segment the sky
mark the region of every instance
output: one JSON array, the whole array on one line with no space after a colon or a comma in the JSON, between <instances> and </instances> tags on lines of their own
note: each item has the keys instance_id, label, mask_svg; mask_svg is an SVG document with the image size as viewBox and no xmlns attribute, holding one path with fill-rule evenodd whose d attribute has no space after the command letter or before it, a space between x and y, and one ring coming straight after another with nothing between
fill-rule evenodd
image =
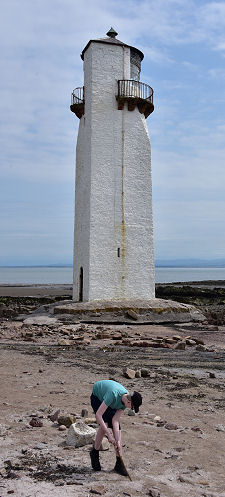
<instances>
[{"instance_id":1,"label":"sky","mask_svg":"<svg viewBox=\"0 0 225 497\"><path fill-rule=\"evenodd\" d=\"M152 148L154 243L156 260L207 259L225 259L225 231L224 227L225 205L225 1L187 0L54 0L1 0L0 105L0 265L72 264L73 242L75 164L76 139L79 121L70 110L70 96L73 89L83 85L83 69L80 53L90 39L104 37L111 26L118 32L118 39L143 51L145 56L142 64L141 81L153 87L155 111L147 120Z\"/></svg>"}]
</instances>

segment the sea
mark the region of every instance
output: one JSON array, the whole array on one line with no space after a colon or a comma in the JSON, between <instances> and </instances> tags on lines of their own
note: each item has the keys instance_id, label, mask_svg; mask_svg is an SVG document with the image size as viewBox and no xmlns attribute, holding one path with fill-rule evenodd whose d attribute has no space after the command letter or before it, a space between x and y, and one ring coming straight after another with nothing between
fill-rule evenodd
<instances>
[{"instance_id":1,"label":"sea","mask_svg":"<svg viewBox=\"0 0 225 497\"><path fill-rule=\"evenodd\" d=\"M36 267L23 267L0 267L0 284L10 285L57 284L72 284L73 276L73 268L68 266L64 267L63 266L51 267L46 266ZM155 271L156 273L156 283L166 283L196 281L219 280L225 280L225 267L156 267Z\"/></svg>"}]
</instances>

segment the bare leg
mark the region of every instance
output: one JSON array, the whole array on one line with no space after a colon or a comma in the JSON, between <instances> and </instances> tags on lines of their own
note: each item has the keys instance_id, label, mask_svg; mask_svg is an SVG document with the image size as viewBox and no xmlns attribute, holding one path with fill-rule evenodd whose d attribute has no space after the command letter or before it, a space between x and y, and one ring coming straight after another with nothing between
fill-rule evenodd
<instances>
[{"instance_id":1,"label":"bare leg","mask_svg":"<svg viewBox=\"0 0 225 497\"><path fill-rule=\"evenodd\" d=\"M104 430L99 426L96 436L94 444L94 448L97 450L99 450L104 436L105 434ZM108 426L107 423L106 425Z\"/></svg>"}]
</instances>

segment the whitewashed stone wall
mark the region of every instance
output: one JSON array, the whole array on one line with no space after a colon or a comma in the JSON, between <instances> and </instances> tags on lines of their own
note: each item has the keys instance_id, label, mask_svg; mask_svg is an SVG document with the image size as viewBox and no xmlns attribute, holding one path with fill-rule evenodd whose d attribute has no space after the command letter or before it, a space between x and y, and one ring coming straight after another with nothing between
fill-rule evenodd
<instances>
[{"instance_id":1,"label":"whitewashed stone wall","mask_svg":"<svg viewBox=\"0 0 225 497\"><path fill-rule=\"evenodd\" d=\"M130 112L126 107L122 110L118 110L116 97L117 93L117 80L122 79L130 79L130 49L122 46L91 42L84 55L85 116L81 117L77 143L74 257L74 299L78 301L80 268L83 267L83 300L149 299L154 297L154 267L151 178L150 147L148 132L144 116L136 109Z\"/></svg>"}]
</instances>

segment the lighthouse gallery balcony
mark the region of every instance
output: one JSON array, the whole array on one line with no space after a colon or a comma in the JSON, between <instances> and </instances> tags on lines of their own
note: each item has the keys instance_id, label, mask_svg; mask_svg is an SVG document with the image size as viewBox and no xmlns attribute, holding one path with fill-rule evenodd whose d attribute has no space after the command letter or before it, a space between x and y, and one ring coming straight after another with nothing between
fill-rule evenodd
<instances>
[{"instance_id":1,"label":"lighthouse gallery balcony","mask_svg":"<svg viewBox=\"0 0 225 497\"><path fill-rule=\"evenodd\" d=\"M118 105L118 109L121 110L123 109L125 102L127 102L129 111L133 111L136 106L138 107L140 113L144 114L146 119L154 110L153 99L153 89L148 85L139 81L131 80L118 80L118 93L117 97Z\"/></svg>"},{"instance_id":2,"label":"lighthouse gallery balcony","mask_svg":"<svg viewBox=\"0 0 225 497\"><path fill-rule=\"evenodd\" d=\"M133 111L137 105L140 113L144 114L146 119L154 110L153 99L153 89L148 85L144 83L138 81L132 80L118 80L118 93L116 97L118 104L118 110L123 110L125 102L127 102L129 111ZM78 87L73 90L71 97L71 103L70 108L72 112L76 114L79 119L84 115L85 106L84 91L84 87Z\"/></svg>"},{"instance_id":3,"label":"lighthouse gallery balcony","mask_svg":"<svg viewBox=\"0 0 225 497\"><path fill-rule=\"evenodd\" d=\"M75 113L78 118L80 119L84 114L84 107L85 103L84 98L84 87L78 87L74 89L71 96L71 101L70 110L74 113Z\"/></svg>"}]
</instances>

